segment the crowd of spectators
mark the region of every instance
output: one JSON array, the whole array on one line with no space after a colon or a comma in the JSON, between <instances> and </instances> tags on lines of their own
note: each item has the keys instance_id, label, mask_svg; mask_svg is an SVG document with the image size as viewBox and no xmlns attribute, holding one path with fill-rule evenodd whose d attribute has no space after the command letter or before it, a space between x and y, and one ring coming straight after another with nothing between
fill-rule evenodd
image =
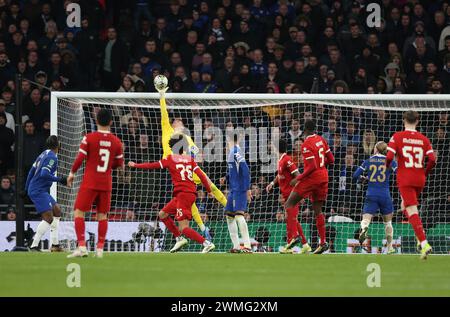
<instances>
[{"instance_id":1,"label":"crowd of spectators","mask_svg":"<svg viewBox=\"0 0 450 317\"><path fill-rule=\"evenodd\" d=\"M450 93L450 6L448 0L432 0L428 1L386 0L378 1L381 7L381 24L377 27L368 27L367 1L331 0L223 0L211 1L189 0L152 1L84 0L75 1L39 0L0 0L0 176L7 175L10 180L10 188L2 188L0 206L14 186L14 156L15 74L21 73L25 79L22 84L24 111L22 122L25 138L24 164L26 172L43 147L43 143L50 130L50 91L66 90L144 92L155 91L151 80L158 74L167 75L172 92L229 93L356 93L361 94ZM342 109L318 106L307 109L284 107L275 115L264 112L237 116L235 122L227 122L230 113L225 110L210 116L194 109L186 118L202 117L205 126L255 126L263 124L281 128L294 153L298 152L302 133L302 123L305 118L314 118L336 155L337 167L332 172L338 191L349 192L351 172L372 151L374 143L380 139L386 140L399 125L398 114L384 111L363 112L359 109ZM137 109L129 113L119 113L118 133L123 137L131 155L156 156L159 139L155 127L159 120L157 115ZM427 132L440 153L448 151L448 113L429 115L426 122L431 130ZM81 27L69 27L66 22L68 14L65 9L72 1L81 5ZM252 188L255 197L264 197L265 176L258 175ZM94 117L89 109L86 113L87 131L95 128ZM256 198L250 209L262 209ZM186 125L192 125L192 120L185 120ZM363 120L371 123L369 128Z\"/></svg>"}]
</instances>

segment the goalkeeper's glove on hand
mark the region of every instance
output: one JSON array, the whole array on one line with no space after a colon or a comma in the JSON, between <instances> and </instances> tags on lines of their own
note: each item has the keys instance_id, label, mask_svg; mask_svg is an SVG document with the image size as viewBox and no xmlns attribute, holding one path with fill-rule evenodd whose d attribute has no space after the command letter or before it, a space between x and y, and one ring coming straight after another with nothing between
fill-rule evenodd
<instances>
[{"instance_id":1,"label":"goalkeeper's glove on hand","mask_svg":"<svg viewBox=\"0 0 450 317\"><path fill-rule=\"evenodd\" d=\"M167 85L167 87L160 89L156 88L159 93L161 98L164 98L165 97L165 93L166 93L169 87Z\"/></svg>"},{"instance_id":2,"label":"goalkeeper's glove on hand","mask_svg":"<svg viewBox=\"0 0 450 317\"><path fill-rule=\"evenodd\" d=\"M210 229L209 228L205 226L205 231L204 229L203 234L206 239L206 240L211 241L212 239L212 237L210 233Z\"/></svg>"}]
</instances>

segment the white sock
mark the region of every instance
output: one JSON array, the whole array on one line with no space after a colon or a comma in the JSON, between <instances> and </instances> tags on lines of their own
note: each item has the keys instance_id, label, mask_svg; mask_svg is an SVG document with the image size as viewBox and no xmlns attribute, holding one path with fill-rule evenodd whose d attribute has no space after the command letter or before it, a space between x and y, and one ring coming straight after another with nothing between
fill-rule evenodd
<instances>
[{"instance_id":1,"label":"white sock","mask_svg":"<svg viewBox=\"0 0 450 317\"><path fill-rule=\"evenodd\" d=\"M232 241L234 250L235 249L240 249L240 245L239 241L238 230L237 222L236 222L235 218L233 218L227 217L227 223L230 236L230 237Z\"/></svg>"},{"instance_id":2,"label":"white sock","mask_svg":"<svg viewBox=\"0 0 450 317\"><path fill-rule=\"evenodd\" d=\"M249 235L248 228L245 218L241 215L236 215L238 216L235 216L236 221L239 227L239 230L244 243L244 247L250 249L251 247L250 239Z\"/></svg>"},{"instance_id":3,"label":"white sock","mask_svg":"<svg viewBox=\"0 0 450 317\"><path fill-rule=\"evenodd\" d=\"M39 244L43 235L45 234L50 227L50 224L44 220L42 220L39 224L36 230L36 232L32 243L31 248L37 247Z\"/></svg>"},{"instance_id":4,"label":"white sock","mask_svg":"<svg viewBox=\"0 0 450 317\"><path fill-rule=\"evenodd\" d=\"M393 234L393 230L392 221L389 221L384 223L385 227L385 232L387 243L387 245L389 248L392 247Z\"/></svg>"},{"instance_id":5,"label":"white sock","mask_svg":"<svg viewBox=\"0 0 450 317\"><path fill-rule=\"evenodd\" d=\"M53 217L53 220L50 226L50 237L51 245L59 245L59 236L58 231L60 219L60 217Z\"/></svg>"},{"instance_id":6,"label":"white sock","mask_svg":"<svg viewBox=\"0 0 450 317\"><path fill-rule=\"evenodd\" d=\"M360 226L362 230L363 229L368 228L368 227L370 224L370 220L365 219L364 218L361 222Z\"/></svg>"},{"instance_id":7,"label":"white sock","mask_svg":"<svg viewBox=\"0 0 450 317\"><path fill-rule=\"evenodd\" d=\"M423 240L421 243L421 246L422 248L428 243L427 240Z\"/></svg>"}]
</instances>

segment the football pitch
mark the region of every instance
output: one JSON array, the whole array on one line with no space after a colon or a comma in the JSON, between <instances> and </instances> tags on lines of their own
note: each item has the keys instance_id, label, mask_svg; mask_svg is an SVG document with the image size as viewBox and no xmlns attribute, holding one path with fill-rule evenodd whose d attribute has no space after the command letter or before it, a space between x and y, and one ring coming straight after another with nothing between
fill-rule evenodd
<instances>
[{"instance_id":1,"label":"football pitch","mask_svg":"<svg viewBox=\"0 0 450 317\"><path fill-rule=\"evenodd\" d=\"M266 296L270 297L279 296L450 296L450 256L431 256L425 261L420 260L418 255L301 255L257 254L197 254L181 253L175 254L159 253L106 253L103 259L94 258L66 259L67 254L33 253L13 253L5 252L0 254L0 296L169 296L174 297L207 296ZM373 281L373 263L380 266L380 287L368 287L367 280ZM74 282L73 263L79 264L80 287L68 287L67 280Z\"/></svg>"}]
</instances>

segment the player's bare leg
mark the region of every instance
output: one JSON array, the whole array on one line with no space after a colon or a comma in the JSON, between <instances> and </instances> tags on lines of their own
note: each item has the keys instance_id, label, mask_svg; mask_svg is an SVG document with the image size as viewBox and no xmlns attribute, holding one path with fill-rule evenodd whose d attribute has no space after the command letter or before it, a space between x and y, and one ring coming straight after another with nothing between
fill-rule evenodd
<instances>
[{"instance_id":1,"label":"player's bare leg","mask_svg":"<svg viewBox=\"0 0 450 317\"><path fill-rule=\"evenodd\" d=\"M182 220L178 221L179 227L182 234L186 237L203 245L203 249L200 253L207 253L211 251L215 248L215 246L211 241L207 240L197 232L193 229L189 227L189 220L184 219L186 220Z\"/></svg>"},{"instance_id":2,"label":"player's bare leg","mask_svg":"<svg viewBox=\"0 0 450 317\"><path fill-rule=\"evenodd\" d=\"M39 244L42 238L42 237L50 228L53 221L53 215L51 210L44 212L41 215L42 220L39 224L36 230L35 236L33 237L33 241L30 247L30 251L39 252L41 251L39 247Z\"/></svg>"},{"instance_id":3,"label":"player's bare leg","mask_svg":"<svg viewBox=\"0 0 450 317\"><path fill-rule=\"evenodd\" d=\"M392 219L393 215L392 213L383 216L383 220L385 228L385 233L387 244L387 254L391 254L395 253L395 250L392 245L393 237L393 232Z\"/></svg>"},{"instance_id":4,"label":"player's bare leg","mask_svg":"<svg viewBox=\"0 0 450 317\"><path fill-rule=\"evenodd\" d=\"M53 206L52 214L53 212L53 221L51 222L50 229L50 237L51 247L50 251L53 252L62 252L65 250L60 246L59 239L59 225L61 214L61 210L60 206L56 204L56 205Z\"/></svg>"},{"instance_id":5,"label":"player's bare leg","mask_svg":"<svg viewBox=\"0 0 450 317\"><path fill-rule=\"evenodd\" d=\"M104 243L105 241L108 225L107 213L97 213L98 229L98 240L96 248L96 252L95 256L98 258L102 258L103 256Z\"/></svg>"},{"instance_id":6,"label":"player's bare leg","mask_svg":"<svg viewBox=\"0 0 450 317\"><path fill-rule=\"evenodd\" d=\"M88 252L86 247L85 234L85 227L84 212L78 209L76 209L74 213L75 230L77 237L78 244L78 248L71 254L67 256L68 258L81 257L86 257L88 256Z\"/></svg>"},{"instance_id":7,"label":"player's bare leg","mask_svg":"<svg viewBox=\"0 0 450 317\"><path fill-rule=\"evenodd\" d=\"M322 210L324 202L322 201L316 201L312 203L312 207L316 221L316 225L319 235L320 239L320 243L319 245L313 253L314 254L321 254L328 250L329 246L326 240L326 234L325 217L322 212Z\"/></svg>"},{"instance_id":8,"label":"player's bare leg","mask_svg":"<svg viewBox=\"0 0 450 317\"><path fill-rule=\"evenodd\" d=\"M423 225L418 212L418 205L413 205L411 206L407 206L406 209L408 216L408 220L412 227L415 233L417 239L420 243L421 251L420 249L421 254L420 259L427 259L428 255L433 251L427 240L425 232L423 228Z\"/></svg>"}]
</instances>

